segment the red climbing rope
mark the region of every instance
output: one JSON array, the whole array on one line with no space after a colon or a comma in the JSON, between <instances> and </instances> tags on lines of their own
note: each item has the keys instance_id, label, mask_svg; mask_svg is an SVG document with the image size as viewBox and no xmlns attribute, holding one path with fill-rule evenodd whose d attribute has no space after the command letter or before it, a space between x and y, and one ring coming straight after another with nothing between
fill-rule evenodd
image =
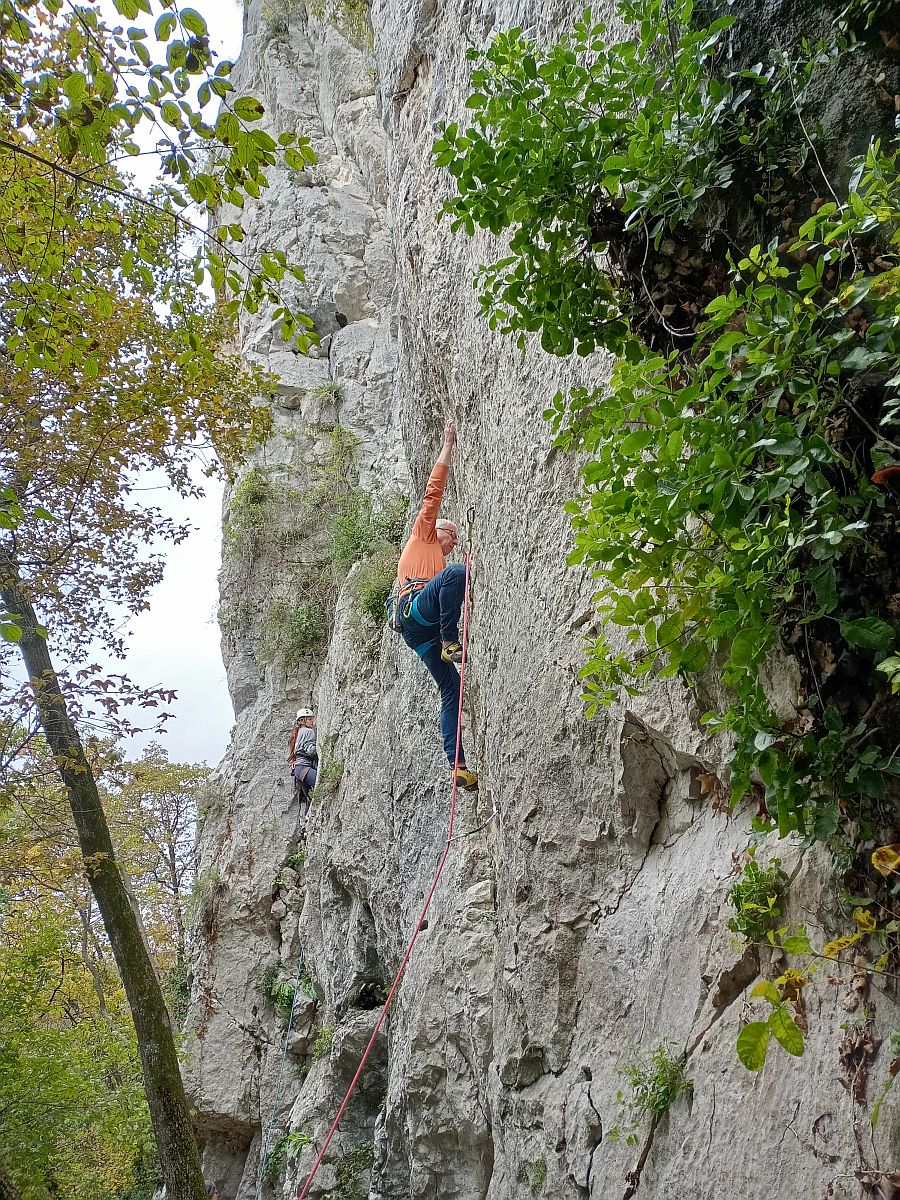
<instances>
[{"instance_id":1,"label":"red climbing rope","mask_svg":"<svg viewBox=\"0 0 900 1200\"><path fill-rule=\"evenodd\" d=\"M456 811L457 781L461 743L461 733L468 637L469 592L471 551L467 550L465 558L465 585L463 610L462 655L460 666L460 690L457 733L448 830L446 844L435 876L417 924L391 988L360 1062L306 1181L296 1199L305 1200L341 1118L355 1089L402 978L439 882L452 845Z\"/></svg>"}]
</instances>

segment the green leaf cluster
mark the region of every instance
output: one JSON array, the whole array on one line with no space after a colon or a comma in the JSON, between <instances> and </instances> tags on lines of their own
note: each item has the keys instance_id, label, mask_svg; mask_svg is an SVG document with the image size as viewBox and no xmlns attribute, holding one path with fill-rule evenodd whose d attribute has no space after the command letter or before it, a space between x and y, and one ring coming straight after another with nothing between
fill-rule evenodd
<instances>
[{"instance_id":1,"label":"green leaf cluster","mask_svg":"<svg viewBox=\"0 0 900 1200\"><path fill-rule=\"evenodd\" d=\"M759 1071L765 1064L770 1037L774 1038L790 1055L797 1057L802 1056L806 1047L804 1037L775 984L768 980L762 980L752 989L751 996L764 999L769 1003L771 1010L766 1020L749 1022L742 1027L737 1038L737 1051L739 1059L748 1070Z\"/></svg>"},{"instance_id":2,"label":"green leaf cluster","mask_svg":"<svg viewBox=\"0 0 900 1200\"><path fill-rule=\"evenodd\" d=\"M66 191L80 191L79 204L100 210L92 219L111 222L120 229L120 268L147 287L161 262L176 262L194 287L208 279L219 292L228 316L270 305L285 337L304 352L317 338L310 318L294 309L282 286L286 278L303 281L303 272L280 251L265 252L255 261L234 249L244 239L240 213L247 198L258 198L268 186L272 168L302 170L316 158L308 139L290 130L275 134L257 126L266 113L257 97L236 94L229 61L215 62L204 17L195 8L180 8L170 0L116 0L116 9L127 21L155 17L154 34L165 47L162 61L155 61L148 47L148 24L123 26L110 23L98 4L63 5L61 0L5 0L0 7L0 29L5 51L0 100L0 160L14 177L34 165L37 175L24 174L28 188L42 187L62 229L84 218L65 199ZM50 321L34 285L18 299L11 324L19 333L12 346L18 362L67 354L78 362L84 349L66 327L65 308ZM138 131L153 128L162 177L150 195L140 195L114 165L142 153ZM68 292L91 295L102 309L105 295L91 275L68 264L64 275L53 261L42 263L42 275ZM40 232L3 224L21 254L40 250ZM131 236L140 213L158 215L156 242ZM12 214L20 206L21 181L3 196ZM210 214L220 223L204 236L204 216Z\"/></svg>"},{"instance_id":3,"label":"green leaf cluster","mask_svg":"<svg viewBox=\"0 0 900 1200\"><path fill-rule=\"evenodd\" d=\"M777 860L763 867L752 857L747 863L740 877L729 890L728 899L735 910L735 916L729 919L727 927L750 943L756 943L765 940L769 931L777 928L782 909L787 879Z\"/></svg>"},{"instance_id":4,"label":"green leaf cluster","mask_svg":"<svg viewBox=\"0 0 900 1200\"><path fill-rule=\"evenodd\" d=\"M302 660L316 657L324 649L329 629L327 614L322 600L314 598L297 602L285 597L277 597L266 605L262 621L256 652L257 661L261 664L270 664L280 657L286 669L295 669Z\"/></svg>"},{"instance_id":5,"label":"green leaf cluster","mask_svg":"<svg viewBox=\"0 0 900 1200\"><path fill-rule=\"evenodd\" d=\"M294 978L288 978L284 973L284 968L279 959L265 966L259 977L258 988L261 994L270 1001L279 1017L287 1023L291 1018L294 1009L297 992ZM311 985L305 972L300 981L300 994L307 996L311 995Z\"/></svg>"},{"instance_id":6,"label":"green leaf cluster","mask_svg":"<svg viewBox=\"0 0 900 1200\"><path fill-rule=\"evenodd\" d=\"M336 1178L336 1188L331 1194L335 1200L365 1200L368 1189L362 1187L362 1176L373 1168L374 1160L374 1143L369 1141L361 1143L350 1149L342 1151L335 1162Z\"/></svg>"},{"instance_id":7,"label":"green leaf cluster","mask_svg":"<svg viewBox=\"0 0 900 1200\"><path fill-rule=\"evenodd\" d=\"M277 1180L279 1175L291 1160L297 1157L305 1146L309 1145L312 1140L310 1135L302 1131L284 1132L278 1139L266 1160L262 1175L262 1181L274 1184Z\"/></svg>"},{"instance_id":8,"label":"green leaf cluster","mask_svg":"<svg viewBox=\"0 0 900 1200\"><path fill-rule=\"evenodd\" d=\"M117 1200L134 1182L145 1160L152 1172L153 1143L132 1025L122 995L101 1014L85 971L79 969L78 952L61 920L45 910L40 922L27 931L8 910L0 919L0 1128L6 1166L23 1195L36 1200Z\"/></svg>"},{"instance_id":9,"label":"green leaf cluster","mask_svg":"<svg viewBox=\"0 0 900 1200\"><path fill-rule=\"evenodd\" d=\"M549 353L586 355L601 347L621 353L628 339L631 302L603 261L611 241L637 238L641 246L659 243L668 230L695 218L739 176L757 179L759 189L768 189L773 174L790 166L783 127L793 105L792 94L810 63L759 64L745 71L715 71L734 18L725 16L698 30L693 20L693 0L619 0L618 15L633 31L632 37L612 42L607 26L587 8L569 36L546 50L515 29L496 35L485 52L469 50L474 91L467 100L473 124L445 124L434 146L435 162L453 175L458 194L444 205L454 230L484 228L497 235L509 229L509 253L481 269L477 281L481 308L491 327L514 335L524 349L527 333L540 333L541 347Z\"/></svg>"},{"instance_id":10,"label":"green leaf cluster","mask_svg":"<svg viewBox=\"0 0 900 1200\"><path fill-rule=\"evenodd\" d=\"M558 444L593 455L582 471L584 494L570 505L577 544L569 561L589 565L598 581L598 610L637 648L634 654L615 652L604 638L595 643L583 673L592 702L605 702L647 675L700 677L711 657L736 700L724 713L707 716L711 728L729 730L738 737L731 787L735 801L760 777L783 835L793 829L822 836L834 831L837 802L860 791L876 799L884 794L884 774L895 773L890 757L871 744L855 753L864 731L813 695L806 701L822 728L800 735L779 727L760 678L790 627L802 638L806 627L824 619L847 646L882 658L894 647L898 629L887 617L865 613L852 585L853 563L876 551L870 531L884 509L885 495L869 481L870 460L835 442L834 424L855 416L854 385L858 372L881 372L900 350L900 308L893 283L857 272L834 252L834 264L849 273L826 288L827 253L797 274L789 271L774 248L755 248L736 265L727 293L712 302L690 370L679 353L653 354L634 342L616 368L608 393L580 391L556 399L548 415L561 431ZM855 211L865 234L872 215L895 236L900 207L896 156L872 147L846 211L825 205L803 231L826 246ZM871 455L895 453L891 441L899 376L890 378ZM863 344L848 320L864 301L872 314ZM881 184L889 176L892 208L886 206Z\"/></svg>"}]
</instances>

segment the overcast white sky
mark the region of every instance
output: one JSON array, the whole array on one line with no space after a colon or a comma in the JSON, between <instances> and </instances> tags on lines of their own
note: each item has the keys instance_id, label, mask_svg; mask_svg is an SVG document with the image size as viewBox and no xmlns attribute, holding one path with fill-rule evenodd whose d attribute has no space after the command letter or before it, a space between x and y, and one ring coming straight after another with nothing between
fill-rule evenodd
<instances>
[{"instance_id":1,"label":"overcast white sky","mask_svg":"<svg viewBox=\"0 0 900 1200\"><path fill-rule=\"evenodd\" d=\"M189 520L195 531L180 546L168 547L165 578L152 594L150 610L130 622L129 653L123 669L139 685L175 688L179 694L162 740L171 760L218 762L224 753L234 719L221 658L216 612L221 543L221 486L212 481L203 501L183 501L152 492L152 499L178 520ZM212 45L223 58L235 59L240 49L243 5L237 0L198 0L196 6L208 20ZM137 754L149 738L133 739L128 750ZM145 174L141 172L141 183L153 182ZM153 163L152 158L143 158L141 165ZM111 3L108 7L113 21L115 16Z\"/></svg>"}]
</instances>

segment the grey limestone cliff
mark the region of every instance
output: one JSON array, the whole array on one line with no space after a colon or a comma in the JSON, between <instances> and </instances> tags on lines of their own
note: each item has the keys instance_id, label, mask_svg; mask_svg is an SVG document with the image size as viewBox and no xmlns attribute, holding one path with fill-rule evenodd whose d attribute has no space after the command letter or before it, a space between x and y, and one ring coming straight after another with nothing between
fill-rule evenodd
<instances>
[{"instance_id":1,"label":"grey limestone cliff","mask_svg":"<svg viewBox=\"0 0 900 1200\"><path fill-rule=\"evenodd\" d=\"M388 633L362 628L347 587L338 590L321 649L291 663L278 647L260 656L269 605L296 586L289 564L316 558L301 500L327 473L333 424L357 435L360 483L420 495L447 417L457 421L460 443L443 511L461 522L472 506L474 582L465 735L482 788L462 798L448 865L377 1048L309 1195L380 1200L503 1200L531 1196L705 1200L725 1195L852 1199L877 1194L900 1161L894 1093L873 1130L870 1104L888 1077L890 1033L900 1022L894 998L874 991L862 998L855 973L819 974L806 992L807 1050L801 1059L774 1048L763 1071L752 1075L737 1062L734 1041L767 956L737 947L726 896L749 831L749 811L716 811L704 783L719 775L726 749L703 733L693 699L675 682L654 685L628 705L585 720L577 673L593 617L590 580L564 563L569 531L562 505L575 489L577 465L555 452L542 412L557 387L604 378L608 360L564 361L502 341L479 318L471 273L492 251L485 238L454 237L438 216L450 183L429 161L437 123L458 117L468 92L465 48L514 23L549 39L565 29L582 6L565 0L373 0L370 43L339 8L332 23L298 3L248 3L239 82L265 103L270 129L310 135L319 163L302 176L282 169L249 219L249 243L287 250L308 272L296 298L314 318L323 343L308 359L292 353L263 314L243 321L242 349L280 375L274 434L255 464L267 489L262 533L236 538L237 516L228 508L222 584L223 645L238 723L201 831L201 889L187 1052L206 1165L228 1199L297 1194L358 1062L410 937L446 842L450 787L436 726L438 697L417 660ZM667 1042L694 1088L637 1130L636 1144L614 1136L623 1068ZM332 780L314 809L304 854L286 766L286 743L295 707L315 706ZM834 873L824 851L770 838L759 857L778 857L791 880L787 917L826 927L835 919ZM272 1006L272 981L288 998L301 949L307 974L285 1049L285 1021ZM869 1075L869 1104L860 1102L851 1077L861 1064ZM279 1157L262 1182L259 1161L279 1143Z\"/></svg>"}]
</instances>

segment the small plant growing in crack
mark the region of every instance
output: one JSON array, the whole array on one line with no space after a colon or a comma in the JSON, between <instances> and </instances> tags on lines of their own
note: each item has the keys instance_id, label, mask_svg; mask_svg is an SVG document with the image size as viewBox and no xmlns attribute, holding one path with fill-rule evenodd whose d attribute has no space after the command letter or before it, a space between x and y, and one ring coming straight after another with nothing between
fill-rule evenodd
<instances>
[{"instance_id":1,"label":"small plant growing in crack","mask_svg":"<svg viewBox=\"0 0 900 1200\"><path fill-rule=\"evenodd\" d=\"M336 1026L332 1024L322 1026L317 1034L312 1047L312 1054L315 1059L321 1059L325 1057L330 1053Z\"/></svg>"},{"instance_id":2,"label":"small plant growing in crack","mask_svg":"<svg viewBox=\"0 0 900 1200\"><path fill-rule=\"evenodd\" d=\"M291 1133L284 1132L275 1143L271 1152L267 1157L261 1178L263 1182L274 1184L277 1180L279 1175L293 1159L297 1157L306 1145L310 1144L312 1138L307 1132L298 1131Z\"/></svg>"},{"instance_id":3,"label":"small plant growing in crack","mask_svg":"<svg viewBox=\"0 0 900 1200\"><path fill-rule=\"evenodd\" d=\"M542 1191L546 1182L547 1168L546 1157L542 1154L529 1168L531 1190L535 1193Z\"/></svg>"},{"instance_id":4,"label":"small plant growing in crack","mask_svg":"<svg viewBox=\"0 0 900 1200\"><path fill-rule=\"evenodd\" d=\"M665 1041L656 1047L648 1057L627 1064L619 1069L630 1085L630 1092L619 1091L616 1098L622 1114L621 1122L608 1132L608 1140L615 1142L622 1137L629 1146L638 1143L638 1129L648 1120L655 1121L681 1096L692 1094L694 1082L686 1076L683 1060L674 1053L671 1043Z\"/></svg>"}]
</instances>

